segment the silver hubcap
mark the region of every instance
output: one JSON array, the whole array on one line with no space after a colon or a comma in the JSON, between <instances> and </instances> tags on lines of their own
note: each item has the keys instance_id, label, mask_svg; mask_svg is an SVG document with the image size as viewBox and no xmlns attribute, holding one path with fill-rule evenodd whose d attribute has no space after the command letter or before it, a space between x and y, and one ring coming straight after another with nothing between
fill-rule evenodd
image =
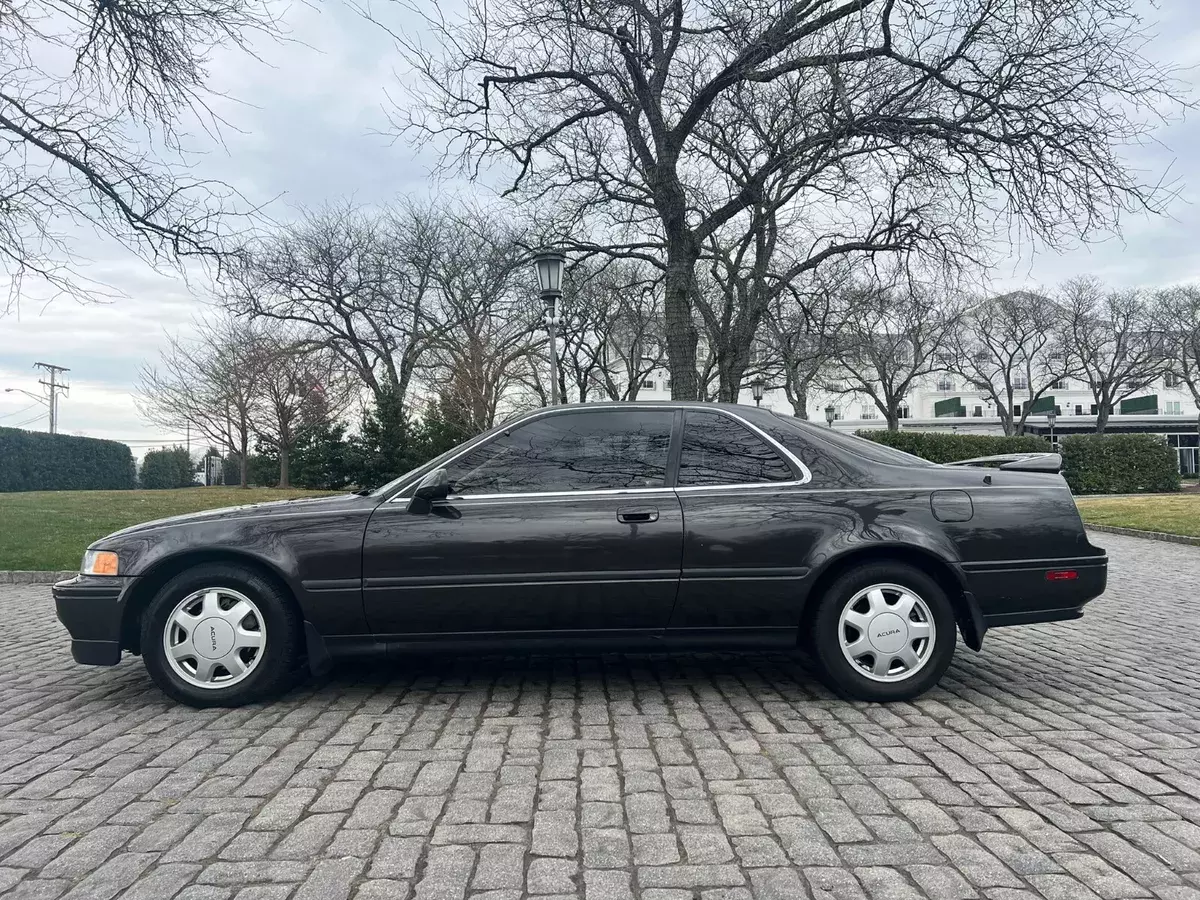
<instances>
[{"instance_id":1,"label":"silver hubcap","mask_svg":"<svg viewBox=\"0 0 1200 900\"><path fill-rule=\"evenodd\" d=\"M859 591L846 604L839 618L839 641L844 656L858 672L870 679L882 682L898 682L910 678L926 664L931 655L936 638L936 630L932 615L925 601L910 589L894 584L876 584Z\"/></svg>"},{"instance_id":2,"label":"silver hubcap","mask_svg":"<svg viewBox=\"0 0 1200 900\"><path fill-rule=\"evenodd\" d=\"M163 637L166 657L173 671L186 682L199 688L224 688L244 680L257 666L265 650L266 634L262 616L255 603L243 594L226 587L212 587L195 592L181 600L168 617Z\"/></svg>"}]
</instances>

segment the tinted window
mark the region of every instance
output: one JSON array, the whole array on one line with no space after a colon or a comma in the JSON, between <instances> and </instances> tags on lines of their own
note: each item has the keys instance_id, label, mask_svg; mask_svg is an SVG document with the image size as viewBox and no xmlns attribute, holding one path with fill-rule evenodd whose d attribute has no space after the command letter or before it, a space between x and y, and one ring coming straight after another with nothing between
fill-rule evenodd
<instances>
[{"instance_id":1,"label":"tinted window","mask_svg":"<svg viewBox=\"0 0 1200 900\"><path fill-rule=\"evenodd\" d=\"M872 461L892 465L929 467L935 464L903 451L851 435L841 433L831 428L823 428L788 417L778 416L789 427L798 431L808 438L827 443L848 451L859 457Z\"/></svg>"},{"instance_id":2,"label":"tinted window","mask_svg":"<svg viewBox=\"0 0 1200 900\"><path fill-rule=\"evenodd\" d=\"M737 484L789 481L796 477L791 468L766 441L735 420L720 414L704 412L690 412L686 415L678 481L679 486Z\"/></svg>"},{"instance_id":3,"label":"tinted window","mask_svg":"<svg viewBox=\"0 0 1200 900\"><path fill-rule=\"evenodd\" d=\"M663 486L672 429L673 412L646 410L566 413L543 417L514 427L447 467L453 493L465 496L499 493L527 493Z\"/></svg>"}]
</instances>

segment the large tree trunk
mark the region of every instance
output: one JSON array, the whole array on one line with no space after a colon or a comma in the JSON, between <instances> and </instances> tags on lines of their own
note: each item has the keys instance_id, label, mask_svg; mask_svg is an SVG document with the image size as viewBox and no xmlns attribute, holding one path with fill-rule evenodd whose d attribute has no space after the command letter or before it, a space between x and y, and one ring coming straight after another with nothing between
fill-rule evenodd
<instances>
[{"instance_id":1,"label":"large tree trunk","mask_svg":"<svg viewBox=\"0 0 1200 900\"><path fill-rule=\"evenodd\" d=\"M693 319L691 292L697 255L682 241L672 241L667 244L667 266L664 302L665 330L672 398L678 400L699 400L697 365L698 332Z\"/></svg>"},{"instance_id":2,"label":"large tree trunk","mask_svg":"<svg viewBox=\"0 0 1200 900\"><path fill-rule=\"evenodd\" d=\"M1106 428L1110 417L1110 405L1106 403L1102 402L1098 404L1098 410L1095 434L1104 434Z\"/></svg>"},{"instance_id":3,"label":"large tree trunk","mask_svg":"<svg viewBox=\"0 0 1200 900\"><path fill-rule=\"evenodd\" d=\"M887 425L887 430L892 431L900 431L900 421L899 410L897 406L893 405L885 412L885 417Z\"/></svg>"},{"instance_id":4,"label":"large tree trunk","mask_svg":"<svg viewBox=\"0 0 1200 900\"><path fill-rule=\"evenodd\" d=\"M248 487L248 440L244 438L241 441L239 467L240 487L244 489Z\"/></svg>"},{"instance_id":5,"label":"large tree trunk","mask_svg":"<svg viewBox=\"0 0 1200 900\"><path fill-rule=\"evenodd\" d=\"M794 396L792 403L795 417L805 420L808 419L807 407L808 399L808 388L807 383L802 383L796 387Z\"/></svg>"},{"instance_id":6,"label":"large tree trunk","mask_svg":"<svg viewBox=\"0 0 1200 900\"><path fill-rule=\"evenodd\" d=\"M287 444L281 444L279 451L279 463L280 475L279 488L290 488L289 474L289 448Z\"/></svg>"}]
</instances>

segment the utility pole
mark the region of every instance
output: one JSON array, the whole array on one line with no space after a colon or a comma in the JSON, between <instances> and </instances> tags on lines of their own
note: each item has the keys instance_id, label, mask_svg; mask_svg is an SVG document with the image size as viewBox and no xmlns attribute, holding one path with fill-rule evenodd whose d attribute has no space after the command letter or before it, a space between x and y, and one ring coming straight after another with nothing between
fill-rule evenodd
<instances>
[{"instance_id":1,"label":"utility pole","mask_svg":"<svg viewBox=\"0 0 1200 900\"><path fill-rule=\"evenodd\" d=\"M48 374L49 380L42 379L38 382L47 388L49 393L49 434L56 434L58 421L57 410L58 396L60 392L64 395L69 395L69 386L58 379L59 374L71 371L68 368L41 362L37 362L33 367L44 369Z\"/></svg>"}]
</instances>

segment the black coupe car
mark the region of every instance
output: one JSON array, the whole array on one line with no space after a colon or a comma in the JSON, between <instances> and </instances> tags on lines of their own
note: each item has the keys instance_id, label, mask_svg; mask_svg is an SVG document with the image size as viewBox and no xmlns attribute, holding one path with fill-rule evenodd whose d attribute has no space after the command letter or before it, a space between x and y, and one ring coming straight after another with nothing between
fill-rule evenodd
<instances>
[{"instance_id":1,"label":"black coupe car","mask_svg":"<svg viewBox=\"0 0 1200 900\"><path fill-rule=\"evenodd\" d=\"M87 550L80 576L53 587L59 617L71 634L74 659L83 664L114 665L125 650L141 655L153 679L173 698L197 706L232 706L276 696L306 670L320 671L342 655L401 654L436 645L460 650L770 648L806 647L828 685L847 697L876 701L913 698L937 683L952 659L958 634L976 651L990 627L1076 618L1106 586L1107 554L1090 544L1054 454L982 460L980 466L944 466L799 420L743 406L643 402L555 407L520 416L370 493L224 509L139 525L100 539Z\"/></svg>"}]
</instances>

